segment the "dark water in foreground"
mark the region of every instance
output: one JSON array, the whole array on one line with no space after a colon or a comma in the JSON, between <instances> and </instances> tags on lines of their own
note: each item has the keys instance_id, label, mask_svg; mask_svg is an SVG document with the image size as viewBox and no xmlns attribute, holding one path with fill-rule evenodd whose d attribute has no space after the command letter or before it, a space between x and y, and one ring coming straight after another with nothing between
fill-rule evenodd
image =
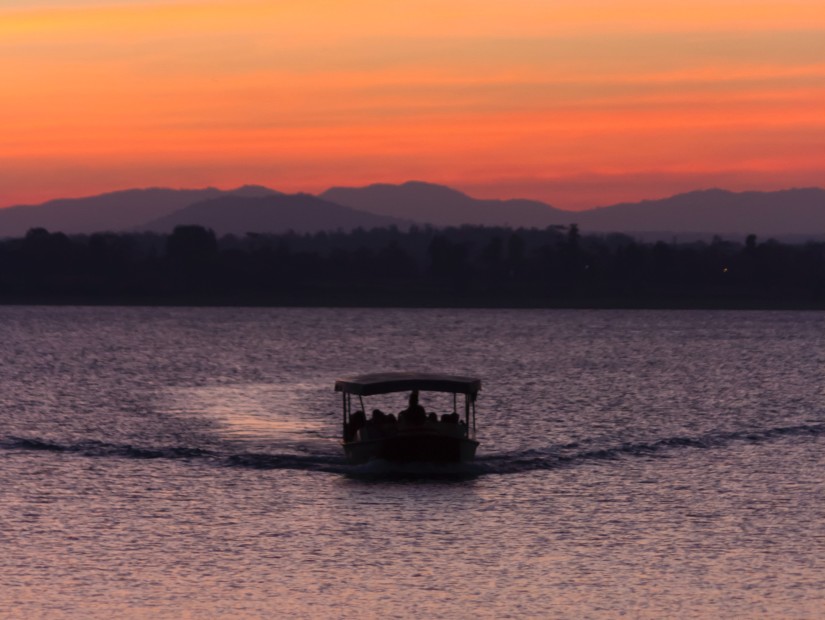
<instances>
[{"instance_id":1,"label":"dark water in foreground","mask_svg":"<svg viewBox=\"0 0 825 620\"><path fill-rule=\"evenodd\" d=\"M825 317L816 313L766 312L63 308L2 307L0 319L0 617L343 617L481 617L818 618L825 608ZM485 385L479 401L479 460L469 467L388 469L380 464L349 468L341 457L339 400L330 388L337 375L391 369L429 369L481 375ZM391 411L403 405L402 395L375 403ZM447 400L421 399L427 408L446 412Z\"/></svg>"}]
</instances>

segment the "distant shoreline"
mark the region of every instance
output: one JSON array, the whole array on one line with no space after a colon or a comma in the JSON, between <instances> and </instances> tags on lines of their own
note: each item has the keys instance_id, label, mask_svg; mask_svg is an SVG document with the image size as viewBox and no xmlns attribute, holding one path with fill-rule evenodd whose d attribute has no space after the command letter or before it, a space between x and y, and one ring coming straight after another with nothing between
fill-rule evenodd
<instances>
[{"instance_id":1,"label":"distant shoreline","mask_svg":"<svg viewBox=\"0 0 825 620\"><path fill-rule=\"evenodd\" d=\"M661 300L573 299L539 303L526 300L497 302L478 300L459 302L455 300L421 300L417 303L388 301L367 303L354 299L350 300L296 297L291 299L230 299L179 297L174 299L149 297L143 298L128 298L116 297L101 299L74 296L45 298L41 296L16 296L12 298L0 298L0 306L77 307L238 308L296 308L389 309L518 310L713 310L794 311L825 311L825 301L701 299L689 300Z\"/></svg>"},{"instance_id":2,"label":"distant shoreline","mask_svg":"<svg viewBox=\"0 0 825 620\"><path fill-rule=\"evenodd\" d=\"M381 230L306 236L288 235L217 239L213 232L198 226L181 226L168 236L142 234L72 237L39 229L30 231L25 238L0 243L0 304L26 305L429 308L540 308L825 310L825 244L785 245L770 240L760 243L753 234L742 243L720 241L690 244L640 243L623 236L580 236L578 229L537 231L479 228L403 231Z\"/></svg>"}]
</instances>

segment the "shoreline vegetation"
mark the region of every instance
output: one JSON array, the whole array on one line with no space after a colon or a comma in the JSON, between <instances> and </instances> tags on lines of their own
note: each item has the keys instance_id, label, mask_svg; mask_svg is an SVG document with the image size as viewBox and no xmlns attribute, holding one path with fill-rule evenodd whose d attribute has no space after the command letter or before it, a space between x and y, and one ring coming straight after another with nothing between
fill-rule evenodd
<instances>
[{"instance_id":1,"label":"shoreline vegetation","mask_svg":"<svg viewBox=\"0 0 825 620\"><path fill-rule=\"evenodd\" d=\"M67 305L475 308L781 309L825 310L825 243L787 244L748 235L741 242L723 241L680 243L643 243L623 234L587 235L574 226L539 229L468 226L442 229L424 227L401 231L395 228L312 234L252 234L220 237L200 226L179 226L169 235L150 233L105 233L69 236L40 228L30 230L23 238L0 240L0 304Z\"/></svg>"}]
</instances>

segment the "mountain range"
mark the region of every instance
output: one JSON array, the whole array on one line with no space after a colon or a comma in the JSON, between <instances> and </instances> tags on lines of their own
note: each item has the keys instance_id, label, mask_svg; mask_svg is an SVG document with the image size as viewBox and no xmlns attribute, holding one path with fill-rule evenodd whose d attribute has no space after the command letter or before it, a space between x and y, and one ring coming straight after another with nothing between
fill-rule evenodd
<instances>
[{"instance_id":1,"label":"mountain range","mask_svg":"<svg viewBox=\"0 0 825 620\"><path fill-rule=\"evenodd\" d=\"M197 224L211 228L218 234L243 234L247 232L310 232L394 226L404 229L414 224L442 227L466 224L534 228L576 223L585 232L618 232L665 238L677 234L722 234L822 238L825 233L825 188L792 189L770 192L734 192L718 189L696 191L658 200L619 204L583 211L566 211L538 201L477 199L449 187L413 181L398 185L380 184L357 188L336 186L316 196L308 194L285 194L262 186L243 186L229 191L212 188L189 190L155 188L125 190L91 197L53 200L39 205L0 208L0 237L22 236L34 226L71 234L105 231L142 231L169 232L179 224Z\"/></svg>"},{"instance_id":2,"label":"mountain range","mask_svg":"<svg viewBox=\"0 0 825 620\"><path fill-rule=\"evenodd\" d=\"M320 230L350 230L357 228L408 227L411 223L402 219L380 215L339 205L309 194L298 194L294 195L278 194L256 197L232 194L196 203L146 223L139 229L160 232L168 232L180 225L198 224L222 234L242 235L248 232L284 233L291 230L297 233L311 233Z\"/></svg>"},{"instance_id":3,"label":"mountain range","mask_svg":"<svg viewBox=\"0 0 825 620\"><path fill-rule=\"evenodd\" d=\"M107 231L124 231L137 228L148 222L187 207L195 203L225 196L262 197L280 193L273 190L258 186L243 186L236 189L227 191L214 188L173 190L164 188L132 189L81 198L57 199L37 205L25 205L9 207L0 209L0 237L22 236L31 228L40 227L69 234L76 234Z\"/></svg>"},{"instance_id":4,"label":"mountain range","mask_svg":"<svg viewBox=\"0 0 825 620\"><path fill-rule=\"evenodd\" d=\"M780 236L797 235L825 235L825 190L817 188L804 188L769 192L750 191L737 193L718 189L689 192L664 199L621 204L580 212L578 223L584 230L643 232L664 231L706 233L751 233Z\"/></svg>"},{"instance_id":5,"label":"mountain range","mask_svg":"<svg viewBox=\"0 0 825 620\"><path fill-rule=\"evenodd\" d=\"M460 226L464 224L534 228L543 228L551 224L570 223L573 213L561 210L541 202L521 199L501 200L487 200L473 198L459 191L444 186L412 181L400 185L376 184L361 188L334 187L320 194L322 198L343 205L377 214L431 224L435 226Z\"/></svg>"}]
</instances>

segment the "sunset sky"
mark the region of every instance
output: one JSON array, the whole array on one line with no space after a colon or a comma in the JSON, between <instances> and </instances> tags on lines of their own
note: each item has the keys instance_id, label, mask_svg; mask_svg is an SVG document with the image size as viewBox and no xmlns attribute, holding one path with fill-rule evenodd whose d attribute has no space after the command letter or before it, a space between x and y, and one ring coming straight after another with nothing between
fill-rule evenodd
<instances>
[{"instance_id":1,"label":"sunset sky","mask_svg":"<svg viewBox=\"0 0 825 620\"><path fill-rule=\"evenodd\" d=\"M447 184L479 197L524 197L544 200L560 208L578 209L714 186L738 190L825 185L825 6L821 0L703 0L666 2L647 0L417 0L303 1L3 0L0 10L0 207L133 187L229 187L256 182L284 191L321 191L331 186L421 180Z\"/></svg>"}]
</instances>

